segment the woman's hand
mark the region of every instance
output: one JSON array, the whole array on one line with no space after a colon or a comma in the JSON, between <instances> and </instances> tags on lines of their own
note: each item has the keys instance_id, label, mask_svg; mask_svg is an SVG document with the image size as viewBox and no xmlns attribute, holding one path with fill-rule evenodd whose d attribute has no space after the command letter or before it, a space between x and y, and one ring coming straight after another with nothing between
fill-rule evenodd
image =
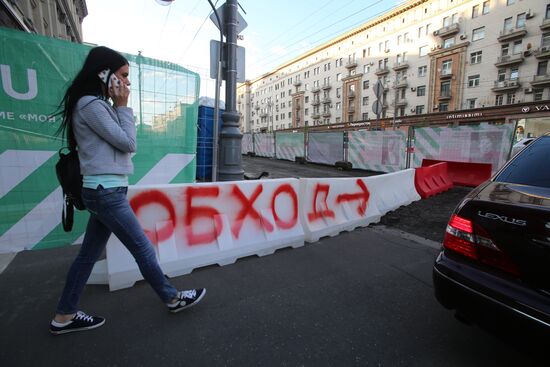
<instances>
[{"instance_id":1,"label":"woman's hand","mask_svg":"<svg viewBox=\"0 0 550 367\"><path fill-rule=\"evenodd\" d=\"M113 74L111 76L111 80L110 87L108 92L110 97L113 101L114 107L120 107L118 106L126 107L128 103L128 99L130 91L129 87L125 83L119 79Z\"/></svg>"}]
</instances>

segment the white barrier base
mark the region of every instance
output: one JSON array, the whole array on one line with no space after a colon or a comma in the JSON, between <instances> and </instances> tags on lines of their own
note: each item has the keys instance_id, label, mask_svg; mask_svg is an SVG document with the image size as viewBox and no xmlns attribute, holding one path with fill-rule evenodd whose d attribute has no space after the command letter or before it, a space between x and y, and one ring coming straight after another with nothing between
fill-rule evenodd
<instances>
[{"instance_id":1,"label":"white barrier base","mask_svg":"<svg viewBox=\"0 0 550 367\"><path fill-rule=\"evenodd\" d=\"M240 258L256 255L260 257L273 254L276 250L289 247L296 248L304 246L304 236L301 235L294 238L287 238L284 242L280 241L269 243L264 247L258 247L257 245L233 249L224 251L222 256L218 253L207 254L190 258L183 258L162 263L160 265L165 275L172 278L188 274L195 269L202 267L216 264L222 266L233 264ZM96 263L89 279L88 284L108 284L110 292L131 287L138 281L143 279L136 263L134 268L118 269L109 268L109 258ZM108 246L122 246L118 240L108 244ZM131 257L130 253L126 254Z\"/></svg>"}]
</instances>

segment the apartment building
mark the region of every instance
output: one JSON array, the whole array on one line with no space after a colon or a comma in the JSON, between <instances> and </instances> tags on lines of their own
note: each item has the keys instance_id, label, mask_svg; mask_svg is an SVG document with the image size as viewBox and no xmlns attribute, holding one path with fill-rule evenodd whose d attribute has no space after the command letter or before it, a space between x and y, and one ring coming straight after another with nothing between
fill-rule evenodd
<instances>
[{"instance_id":1,"label":"apartment building","mask_svg":"<svg viewBox=\"0 0 550 367\"><path fill-rule=\"evenodd\" d=\"M19 29L30 33L34 33L79 43L83 43L82 29L81 25L84 18L88 14L86 0L0 0L0 26L10 28Z\"/></svg>"},{"instance_id":2,"label":"apartment building","mask_svg":"<svg viewBox=\"0 0 550 367\"><path fill-rule=\"evenodd\" d=\"M303 54L258 78L239 85L237 101L242 132L258 132L366 121L379 118L405 119L447 112L457 116L470 116L466 113L457 114L452 111L476 110L476 116L483 116L484 109L495 112L495 106L509 107L523 103L550 100L550 1L536 0L411 0L349 32ZM538 113L549 107L536 106Z\"/></svg>"}]
</instances>

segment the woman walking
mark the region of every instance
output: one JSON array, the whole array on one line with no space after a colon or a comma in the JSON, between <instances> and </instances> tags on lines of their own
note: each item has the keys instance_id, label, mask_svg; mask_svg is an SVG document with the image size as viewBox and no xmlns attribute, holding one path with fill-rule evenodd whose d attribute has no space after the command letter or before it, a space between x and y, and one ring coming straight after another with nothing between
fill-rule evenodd
<instances>
[{"instance_id":1,"label":"woman walking","mask_svg":"<svg viewBox=\"0 0 550 367\"><path fill-rule=\"evenodd\" d=\"M160 268L153 248L140 225L126 198L129 174L134 173L130 154L136 151L136 132L132 109L128 107L129 87L129 63L121 54L106 47L95 47L89 53L81 69L67 90L61 103L62 124L60 129L66 136L70 146L77 147L83 181L82 197L90 216L81 248L68 273L65 286L58 304L55 316L50 325L50 332L55 335L96 328L106 323L103 317L88 315L78 309L80 297L96 261L102 253L111 234L116 235L134 257L143 276L171 312L175 313L194 305L202 299L206 292L204 288L178 292L168 281Z\"/></svg>"}]
</instances>

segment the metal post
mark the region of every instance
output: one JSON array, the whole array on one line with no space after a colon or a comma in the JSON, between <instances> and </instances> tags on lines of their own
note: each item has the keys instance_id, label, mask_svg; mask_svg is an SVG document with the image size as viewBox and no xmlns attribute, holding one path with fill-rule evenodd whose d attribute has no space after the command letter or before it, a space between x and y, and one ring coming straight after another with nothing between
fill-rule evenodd
<instances>
[{"instance_id":1,"label":"metal post","mask_svg":"<svg viewBox=\"0 0 550 367\"><path fill-rule=\"evenodd\" d=\"M244 172L242 168L241 146L242 136L239 129L239 122L240 116L236 110L236 93L237 71L236 59L237 37L237 20L238 4L237 0L227 0L225 6L224 14L225 16L224 23L226 38L226 107L225 111L222 115L223 124L220 136L220 157L219 172L219 177L220 181L225 181L240 180L244 179Z\"/></svg>"},{"instance_id":2,"label":"metal post","mask_svg":"<svg viewBox=\"0 0 550 367\"><path fill-rule=\"evenodd\" d=\"M143 124L142 102L142 51L138 51L137 63L138 65L138 85L139 91L138 89L139 101L139 111L140 121L139 128L141 132Z\"/></svg>"},{"instance_id":3,"label":"metal post","mask_svg":"<svg viewBox=\"0 0 550 367\"><path fill-rule=\"evenodd\" d=\"M221 83L221 75L222 53L223 36L222 27L222 23L219 17L219 15L215 7L210 0L208 1L212 8L218 22L220 31L220 40L218 48L218 54L219 56L217 64L217 70L215 84L216 82L215 93L215 105L214 110L213 133L213 138L212 142L213 146L212 161L212 176L211 181L213 182L217 181L218 169L218 140L219 130L218 126L219 116L219 91Z\"/></svg>"}]
</instances>

